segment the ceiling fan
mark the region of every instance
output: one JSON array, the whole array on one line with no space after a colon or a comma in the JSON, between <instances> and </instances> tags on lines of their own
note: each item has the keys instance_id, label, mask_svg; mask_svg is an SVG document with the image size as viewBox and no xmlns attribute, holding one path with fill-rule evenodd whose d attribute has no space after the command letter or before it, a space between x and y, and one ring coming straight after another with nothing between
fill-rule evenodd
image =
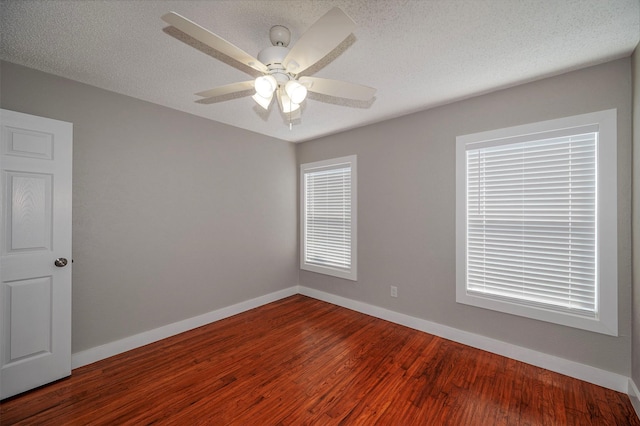
<instances>
[{"instance_id":1,"label":"ceiling fan","mask_svg":"<svg viewBox=\"0 0 640 426\"><path fill-rule=\"evenodd\" d=\"M164 21L187 35L262 74L254 80L234 83L195 93L202 98L200 102L226 95L249 91L255 88L255 93L252 97L263 109L268 110L275 94L281 111L289 118L290 128L292 120L300 117L300 104L305 100L308 91L324 95L360 101L370 101L373 97L377 89L344 81L307 76L301 74L332 51L350 35L355 28L356 23L339 8L335 7L325 14L308 29L291 48L287 48L290 41L290 32L286 27L278 25L271 28L270 33L271 46L264 49L257 55L257 59L224 39L175 12L169 12L161 17Z\"/></svg>"}]
</instances>

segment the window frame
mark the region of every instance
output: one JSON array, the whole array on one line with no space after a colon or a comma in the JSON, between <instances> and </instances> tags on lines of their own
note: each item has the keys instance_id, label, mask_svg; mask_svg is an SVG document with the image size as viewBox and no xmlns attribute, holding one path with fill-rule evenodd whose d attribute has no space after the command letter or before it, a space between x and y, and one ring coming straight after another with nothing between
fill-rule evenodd
<instances>
[{"instance_id":1,"label":"window frame","mask_svg":"<svg viewBox=\"0 0 640 426\"><path fill-rule=\"evenodd\" d=\"M300 269L332 276L349 280L357 281L357 155L350 155L342 157L309 163L300 164L300 178L299 180L300 188ZM345 165L349 165L351 184L350 190L351 194L351 210L350 269L344 269L320 265L313 263L308 263L305 258L306 248L307 244L306 237L307 212L305 175L314 170L340 168Z\"/></svg>"},{"instance_id":2,"label":"window frame","mask_svg":"<svg viewBox=\"0 0 640 426\"><path fill-rule=\"evenodd\" d=\"M520 316L614 336L618 336L617 205L617 109L601 111L460 136L456 137L456 302ZM514 139L514 143L525 140L538 140L544 134L566 129L582 127L591 125L598 125L597 167L596 238L596 315L592 318L543 307L523 304L467 292L467 167L466 156L467 146L501 140Z\"/></svg>"}]
</instances>

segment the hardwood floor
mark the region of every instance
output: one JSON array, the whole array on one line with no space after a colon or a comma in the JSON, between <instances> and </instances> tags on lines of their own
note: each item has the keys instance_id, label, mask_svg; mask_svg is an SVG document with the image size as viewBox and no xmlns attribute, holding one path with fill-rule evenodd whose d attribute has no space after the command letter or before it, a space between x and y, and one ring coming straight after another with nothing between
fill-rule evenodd
<instances>
[{"instance_id":1,"label":"hardwood floor","mask_svg":"<svg viewBox=\"0 0 640 426\"><path fill-rule=\"evenodd\" d=\"M171 424L242 425L370 425L640 425L627 395L607 389L306 297L297 295L75 370L71 377L0 403L0 424L75 425Z\"/></svg>"}]
</instances>

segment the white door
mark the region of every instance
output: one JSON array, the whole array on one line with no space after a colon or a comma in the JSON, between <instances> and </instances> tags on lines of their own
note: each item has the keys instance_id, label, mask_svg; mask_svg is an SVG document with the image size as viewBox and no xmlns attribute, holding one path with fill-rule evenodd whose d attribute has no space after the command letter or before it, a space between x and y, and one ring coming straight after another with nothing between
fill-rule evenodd
<instances>
[{"instance_id":1,"label":"white door","mask_svg":"<svg viewBox=\"0 0 640 426\"><path fill-rule=\"evenodd\" d=\"M0 399L6 398L71 374L71 224L72 182L72 124L0 109L0 179L2 208L1 212L0 323Z\"/></svg>"}]
</instances>

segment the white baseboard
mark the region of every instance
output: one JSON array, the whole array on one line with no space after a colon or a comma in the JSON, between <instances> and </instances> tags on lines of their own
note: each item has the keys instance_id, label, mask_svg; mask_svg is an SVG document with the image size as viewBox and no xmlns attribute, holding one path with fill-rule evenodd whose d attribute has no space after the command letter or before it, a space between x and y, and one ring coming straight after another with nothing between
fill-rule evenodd
<instances>
[{"instance_id":1,"label":"white baseboard","mask_svg":"<svg viewBox=\"0 0 640 426\"><path fill-rule=\"evenodd\" d=\"M299 293L298 285L285 289L213 311L194 317L131 336L93 348L72 354L72 368L77 368L157 341L243 312Z\"/></svg>"},{"instance_id":2,"label":"white baseboard","mask_svg":"<svg viewBox=\"0 0 640 426\"><path fill-rule=\"evenodd\" d=\"M72 368L77 368L127 351L246 311L299 293L320 300L438 336L473 347L514 359L624 393L628 393L636 411L640 415L640 392L632 380L625 376L504 342L393 311L387 309L302 286L295 286L282 290L161 327L73 354L72 359Z\"/></svg>"},{"instance_id":3,"label":"white baseboard","mask_svg":"<svg viewBox=\"0 0 640 426\"><path fill-rule=\"evenodd\" d=\"M629 393L629 378L625 376L533 350L475 334L379 307L306 287L300 286L298 291L304 295L405 326L473 347L497 354L588 382L623 393Z\"/></svg>"},{"instance_id":4,"label":"white baseboard","mask_svg":"<svg viewBox=\"0 0 640 426\"><path fill-rule=\"evenodd\" d=\"M629 397L637 415L640 419L640 392L637 386L632 379L629 379L628 392Z\"/></svg>"}]
</instances>

